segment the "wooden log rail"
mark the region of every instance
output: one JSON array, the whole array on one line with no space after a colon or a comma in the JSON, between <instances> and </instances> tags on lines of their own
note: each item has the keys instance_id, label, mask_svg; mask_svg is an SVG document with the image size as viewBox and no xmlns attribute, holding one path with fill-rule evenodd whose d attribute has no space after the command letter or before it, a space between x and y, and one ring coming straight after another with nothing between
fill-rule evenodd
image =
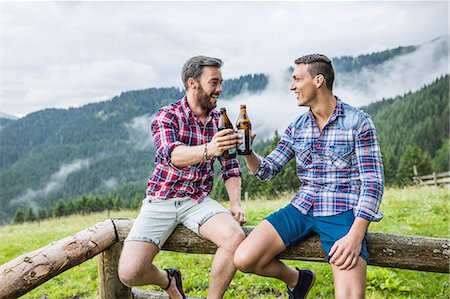
<instances>
[{"instance_id":1,"label":"wooden log rail","mask_svg":"<svg viewBox=\"0 0 450 299\"><path fill-rule=\"evenodd\" d=\"M425 185L431 185L435 186L448 185L450 184L450 170L449 172L437 173L433 172L433 173L428 175L420 176L414 175L413 180L416 184Z\"/></svg>"},{"instance_id":2,"label":"wooden log rail","mask_svg":"<svg viewBox=\"0 0 450 299\"><path fill-rule=\"evenodd\" d=\"M46 281L71 268L99 254L99 298L138 298L137 294L133 295L131 290L120 282L117 276L117 266L123 242L132 225L133 220L116 218L106 220L76 234L54 242L37 250L20 256L0 266L0 298L16 298L30 291ZM370 256L369 265L444 273L449 273L450 239L409 236L373 232L368 234L368 249ZM187 253L213 254L216 250L215 244L202 239L184 227L178 226L174 232L164 245L163 250ZM283 259L326 262L325 256L321 248L319 239L317 235L311 235L299 244L290 248L278 257ZM247 236L252 231L253 227L243 227Z\"/></svg>"}]
</instances>

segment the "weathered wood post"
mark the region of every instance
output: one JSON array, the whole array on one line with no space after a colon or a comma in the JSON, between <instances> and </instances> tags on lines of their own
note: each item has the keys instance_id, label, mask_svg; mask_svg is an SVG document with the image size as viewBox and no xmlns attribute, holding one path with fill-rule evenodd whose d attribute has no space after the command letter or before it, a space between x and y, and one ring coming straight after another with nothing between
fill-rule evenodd
<instances>
[{"instance_id":1,"label":"weathered wood post","mask_svg":"<svg viewBox=\"0 0 450 299\"><path fill-rule=\"evenodd\" d=\"M118 276L118 267L120 255L122 251L123 245L122 241L114 244L109 248L101 253L98 257L98 264L99 296L100 299L111 299L115 298L126 299L133 299L132 293L130 288L123 284L120 280Z\"/></svg>"}]
</instances>

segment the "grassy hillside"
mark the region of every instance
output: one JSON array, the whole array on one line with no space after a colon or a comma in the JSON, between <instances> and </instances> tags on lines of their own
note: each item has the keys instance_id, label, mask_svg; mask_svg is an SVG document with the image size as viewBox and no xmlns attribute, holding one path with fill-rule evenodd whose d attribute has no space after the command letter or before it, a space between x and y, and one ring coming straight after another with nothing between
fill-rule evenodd
<instances>
[{"instance_id":1,"label":"grassy hillside","mask_svg":"<svg viewBox=\"0 0 450 299\"><path fill-rule=\"evenodd\" d=\"M386 214L383 220L370 226L370 231L376 231L412 235L449 238L448 224L449 222L448 189L416 188L402 189L387 189L380 209ZM0 245L0 265L21 254L31 251L86 228L107 218L106 212L86 216L77 216L48 220L38 224L11 225L0 228L1 241ZM369 266L367 276L367 298L450 298L449 275ZM95 258L62 274L32 291L22 298L97 298L97 260ZM185 288L188 295L205 297L211 260L211 256L163 252L158 255L156 262L159 267L176 266L183 270ZM277 280L245 274L238 272L224 298L285 298L285 286ZM331 271L328 265L322 263L287 261L289 265L313 269L318 275L315 287L311 291L311 298L331 298L333 293ZM243 203L247 215L248 225L256 225L269 213L285 205L289 201L290 195L273 200L251 200ZM137 211L112 212L111 217L136 217Z\"/></svg>"}]
</instances>

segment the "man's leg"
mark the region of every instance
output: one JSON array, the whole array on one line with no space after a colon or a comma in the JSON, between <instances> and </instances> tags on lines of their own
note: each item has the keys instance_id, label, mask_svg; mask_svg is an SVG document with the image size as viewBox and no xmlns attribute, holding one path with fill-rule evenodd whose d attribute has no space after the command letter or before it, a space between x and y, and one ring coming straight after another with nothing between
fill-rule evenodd
<instances>
[{"instance_id":1,"label":"man's leg","mask_svg":"<svg viewBox=\"0 0 450 299\"><path fill-rule=\"evenodd\" d=\"M148 285L149 284L157 285L164 289L168 286L169 280L167 272L159 269L152 263L154 258L159 251L159 248L153 243L138 241L130 241L125 242L119 263L119 278L125 285L132 286ZM181 294L179 293L175 283L175 279L172 279L169 287L166 291L172 299L182 298Z\"/></svg>"},{"instance_id":2,"label":"man's leg","mask_svg":"<svg viewBox=\"0 0 450 299\"><path fill-rule=\"evenodd\" d=\"M177 225L176 218L175 200L170 199L164 200L148 198L143 201L140 212L131 229L124 244L119 263L119 277L122 282L129 286L135 286L151 284L157 285L164 289L169 285L169 277L167 272L159 269L153 264L154 258L159 251L158 245L161 247L173 231ZM176 287L176 280L172 277L169 288L166 291L172 299L183 298Z\"/></svg>"},{"instance_id":3,"label":"man's leg","mask_svg":"<svg viewBox=\"0 0 450 299\"><path fill-rule=\"evenodd\" d=\"M277 259L275 257L286 249L284 242L276 230L270 222L264 219L247 237L238 248L234 257L234 263L239 270L246 273L253 273L264 276L276 278L283 281L291 288L295 287L299 278L299 272L287 266Z\"/></svg>"},{"instance_id":4,"label":"man's leg","mask_svg":"<svg viewBox=\"0 0 450 299\"><path fill-rule=\"evenodd\" d=\"M334 279L335 296L337 299L358 298L364 298L366 283L366 267L369 256L367 249L367 240L365 236L361 243L361 249L355 266L349 270L339 270L339 266L330 264L332 268ZM335 242L347 235L355 219L353 212L353 209L342 213L330 216L323 216L315 217L316 224L322 245L324 251L329 259L332 257L327 255L330 253L331 249Z\"/></svg>"},{"instance_id":5,"label":"man's leg","mask_svg":"<svg viewBox=\"0 0 450 299\"><path fill-rule=\"evenodd\" d=\"M366 279L366 262L360 255L355 267L350 270L339 270L338 266L331 265L333 273L334 279L334 283L335 299L360 299L365 297Z\"/></svg>"},{"instance_id":6,"label":"man's leg","mask_svg":"<svg viewBox=\"0 0 450 299\"><path fill-rule=\"evenodd\" d=\"M199 232L202 237L213 242L218 247L213 260L211 268L209 289L207 298L222 298L236 271L233 261L234 254L236 249L245 237L243 230L230 214L226 213L220 213L213 216L200 226Z\"/></svg>"}]
</instances>

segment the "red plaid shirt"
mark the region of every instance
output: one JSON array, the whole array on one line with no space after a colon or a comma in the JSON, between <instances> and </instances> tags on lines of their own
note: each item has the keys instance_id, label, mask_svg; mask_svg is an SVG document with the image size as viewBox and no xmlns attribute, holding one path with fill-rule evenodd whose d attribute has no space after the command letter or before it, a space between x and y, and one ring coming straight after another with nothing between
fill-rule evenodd
<instances>
[{"instance_id":1,"label":"red plaid shirt","mask_svg":"<svg viewBox=\"0 0 450 299\"><path fill-rule=\"evenodd\" d=\"M190 197L200 203L209 194L212 189L214 177L214 170L213 165L215 160L218 159L221 165L222 177L224 181L233 176L242 176L237 158L228 160L221 157L215 157L208 161L181 168L174 167L171 162L171 152L177 145L196 146L210 142L214 134L218 132L218 122L220 115L216 109L212 110L206 119L205 124L202 124L189 107L187 102L187 98L185 95L181 100L164 107L159 110L152 121L151 128L153 143L156 150L155 161L156 168L148 181L147 196L156 197L166 199L171 198Z\"/></svg>"}]
</instances>

